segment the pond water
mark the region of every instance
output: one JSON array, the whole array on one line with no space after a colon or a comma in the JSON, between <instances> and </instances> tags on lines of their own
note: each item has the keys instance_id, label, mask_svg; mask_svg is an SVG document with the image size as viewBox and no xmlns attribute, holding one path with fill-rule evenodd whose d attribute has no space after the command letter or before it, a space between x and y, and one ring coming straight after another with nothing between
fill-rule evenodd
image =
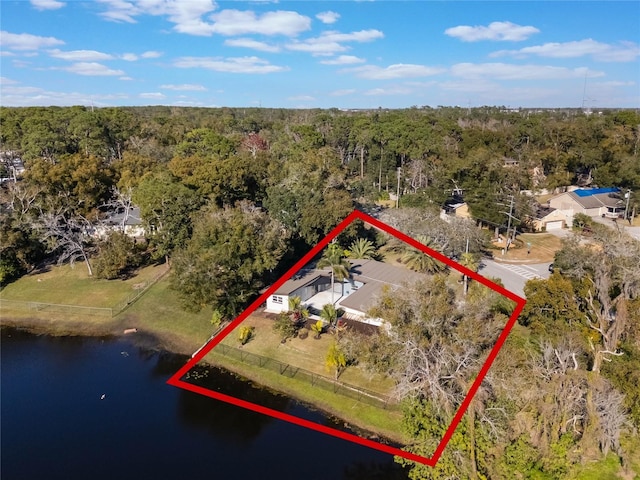
<instances>
[{"instance_id":1,"label":"pond water","mask_svg":"<svg viewBox=\"0 0 640 480\"><path fill-rule=\"evenodd\" d=\"M125 339L36 336L12 329L1 329L1 410L0 414L1 476L3 480L53 479L212 479L406 479L390 455L167 385L166 380L185 363L186 358L136 347ZM213 369L208 372L208 381L266 406L333 426L331 420L291 399L252 386L221 370Z\"/></svg>"}]
</instances>

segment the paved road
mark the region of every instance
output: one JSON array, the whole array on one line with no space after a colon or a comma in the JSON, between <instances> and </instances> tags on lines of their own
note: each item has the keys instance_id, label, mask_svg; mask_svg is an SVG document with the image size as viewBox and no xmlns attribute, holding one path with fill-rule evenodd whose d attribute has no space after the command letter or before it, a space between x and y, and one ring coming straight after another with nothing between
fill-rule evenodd
<instances>
[{"instance_id":1,"label":"paved road","mask_svg":"<svg viewBox=\"0 0 640 480\"><path fill-rule=\"evenodd\" d=\"M486 277L496 277L501 279L505 288L520 296L524 297L524 286L526 282L531 279L541 278L546 279L550 274L548 270L549 263L521 265L522 264L509 264L496 262L488 259L483 259L479 272L482 275Z\"/></svg>"}]
</instances>

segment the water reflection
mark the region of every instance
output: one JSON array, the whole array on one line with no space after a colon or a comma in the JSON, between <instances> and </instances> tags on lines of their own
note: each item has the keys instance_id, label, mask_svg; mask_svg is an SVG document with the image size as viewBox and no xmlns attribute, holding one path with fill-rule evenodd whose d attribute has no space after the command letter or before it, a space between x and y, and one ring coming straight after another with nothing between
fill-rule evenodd
<instances>
[{"instance_id":1,"label":"water reflection","mask_svg":"<svg viewBox=\"0 0 640 480\"><path fill-rule=\"evenodd\" d=\"M223 478L227 480L253 478L306 479L395 479L398 469L389 455L167 385L166 380L185 363L186 358L157 352L132 345L128 339L62 338L39 337L14 330L3 329L1 355L1 467L3 480L60 479L82 479L103 480L138 478L173 479ZM212 369L205 380L211 388L224 388L259 403L322 423L332 421L284 396L271 394L218 369Z\"/></svg>"}]
</instances>

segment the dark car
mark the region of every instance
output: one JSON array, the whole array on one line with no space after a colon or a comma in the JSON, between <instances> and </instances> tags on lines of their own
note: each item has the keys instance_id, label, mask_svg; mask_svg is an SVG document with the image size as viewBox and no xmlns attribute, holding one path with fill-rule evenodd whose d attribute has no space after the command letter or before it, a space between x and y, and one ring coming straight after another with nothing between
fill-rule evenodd
<instances>
[{"instance_id":1,"label":"dark car","mask_svg":"<svg viewBox=\"0 0 640 480\"><path fill-rule=\"evenodd\" d=\"M553 273L555 269L554 267L554 263L551 263L548 268L548 271L552 273Z\"/></svg>"}]
</instances>

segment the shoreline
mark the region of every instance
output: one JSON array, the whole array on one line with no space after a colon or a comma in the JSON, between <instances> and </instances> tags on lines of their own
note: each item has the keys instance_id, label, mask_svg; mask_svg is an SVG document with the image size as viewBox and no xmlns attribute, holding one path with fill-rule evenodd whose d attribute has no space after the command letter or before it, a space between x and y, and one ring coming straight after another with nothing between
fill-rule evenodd
<instances>
[{"instance_id":1,"label":"shoreline","mask_svg":"<svg viewBox=\"0 0 640 480\"><path fill-rule=\"evenodd\" d=\"M193 347L192 342L185 336L158 331L152 329L136 327L135 322L125 314L121 319L117 317L103 322L90 324L86 321L74 320L45 319L36 317L18 318L7 318L3 315L0 319L0 328L11 328L37 335L56 337L110 337L128 339L134 346L162 352L189 357L202 345ZM398 435L388 431L384 432L372 429L351 418L346 418L324 402L297 395L294 388L277 388L261 380L264 375L251 366L242 364L216 354L216 360L203 360L199 362L209 367L222 369L245 381L277 394L285 395L311 409L321 412L324 416L339 421L350 431L365 438L396 446L405 445ZM137 328L136 333L124 334L126 328Z\"/></svg>"}]
</instances>

